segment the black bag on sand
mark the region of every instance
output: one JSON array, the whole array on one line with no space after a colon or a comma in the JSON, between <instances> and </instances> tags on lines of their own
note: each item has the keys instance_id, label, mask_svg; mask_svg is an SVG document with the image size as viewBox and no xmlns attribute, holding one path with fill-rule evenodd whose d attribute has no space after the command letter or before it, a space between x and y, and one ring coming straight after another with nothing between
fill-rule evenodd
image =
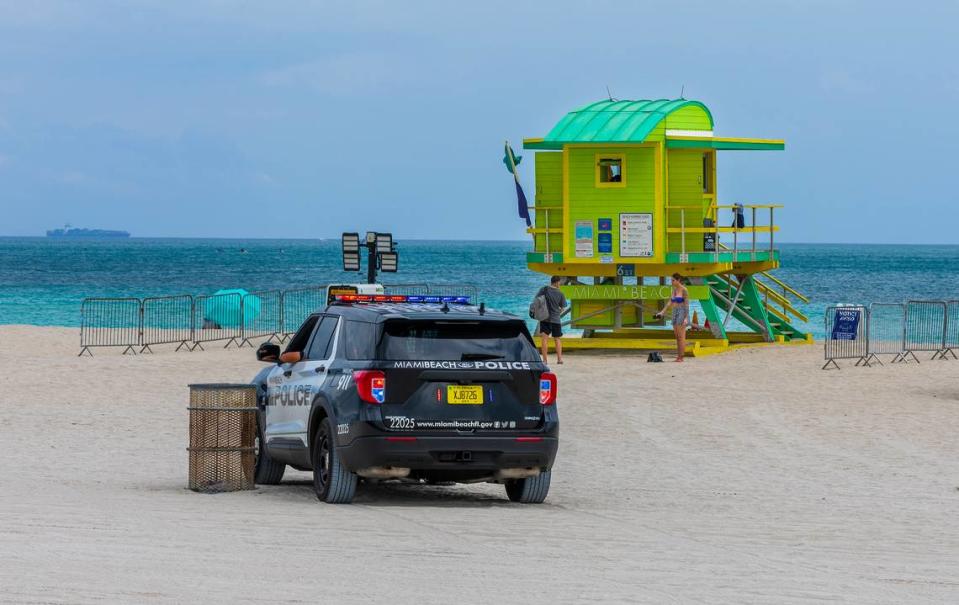
<instances>
[{"instance_id":1,"label":"black bag on sand","mask_svg":"<svg viewBox=\"0 0 959 605\"><path fill-rule=\"evenodd\" d=\"M648 356L647 363L657 362L656 363L664 361L660 353L658 352L651 352Z\"/></svg>"}]
</instances>

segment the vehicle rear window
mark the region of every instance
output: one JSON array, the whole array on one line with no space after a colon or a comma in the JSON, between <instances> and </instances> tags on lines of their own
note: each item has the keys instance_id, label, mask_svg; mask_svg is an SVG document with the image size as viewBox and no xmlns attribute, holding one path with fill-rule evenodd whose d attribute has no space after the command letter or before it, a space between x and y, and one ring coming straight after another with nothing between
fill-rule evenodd
<instances>
[{"instance_id":1,"label":"vehicle rear window","mask_svg":"<svg viewBox=\"0 0 959 605\"><path fill-rule=\"evenodd\" d=\"M341 337L344 343L344 349L347 360L371 360L374 356L374 325L370 323L351 320L347 320L345 327L345 332Z\"/></svg>"},{"instance_id":2,"label":"vehicle rear window","mask_svg":"<svg viewBox=\"0 0 959 605\"><path fill-rule=\"evenodd\" d=\"M501 359L511 361L539 361L540 357L522 321L497 322L443 321L390 320L384 324L383 334L377 349L378 358L385 360L490 360Z\"/></svg>"}]
</instances>

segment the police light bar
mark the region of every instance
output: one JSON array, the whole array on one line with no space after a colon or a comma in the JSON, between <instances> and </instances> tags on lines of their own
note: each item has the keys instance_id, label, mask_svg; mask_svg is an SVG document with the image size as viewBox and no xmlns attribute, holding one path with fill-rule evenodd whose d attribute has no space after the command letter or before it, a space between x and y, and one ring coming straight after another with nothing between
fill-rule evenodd
<instances>
[{"instance_id":1,"label":"police light bar","mask_svg":"<svg viewBox=\"0 0 959 605\"><path fill-rule=\"evenodd\" d=\"M379 254L380 260L380 269L384 272L398 272L398 253L394 252L382 252Z\"/></svg>"},{"instance_id":2,"label":"police light bar","mask_svg":"<svg viewBox=\"0 0 959 605\"><path fill-rule=\"evenodd\" d=\"M437 296L415 295L374 295L352 294L345 294L332 297L336 302L361 303L405 303L438 304L442 303L453 304L470 304L470 296Z\"/></svg>"}]
</instances>

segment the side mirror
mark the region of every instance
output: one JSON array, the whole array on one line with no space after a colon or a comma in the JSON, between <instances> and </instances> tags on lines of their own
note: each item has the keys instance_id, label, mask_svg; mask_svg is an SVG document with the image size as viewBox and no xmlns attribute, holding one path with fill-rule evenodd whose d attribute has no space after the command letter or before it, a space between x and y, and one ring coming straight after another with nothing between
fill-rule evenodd
<instances>
[{"instance_id":1,"label":"side mirror","mask_svg":"<svg viewBox=\"0 0 959 605\"><path fill-rule=\"evenodd\" d=\"M277 344L269 343L264 343L256 350L256 357L258 361L276 363L280 356L280 348Z\"/></svg>"},{"instance_id":2,"label":"side mirror","mask_svg":"<svg viewBox=\"0 0 959 605\"><path fill-rule=\"evenodd\" d=\"M298 351L288 351L279 356L279 361L282 363L296 363L302 360L302 353Z\"/></svg>"}]
</instances>

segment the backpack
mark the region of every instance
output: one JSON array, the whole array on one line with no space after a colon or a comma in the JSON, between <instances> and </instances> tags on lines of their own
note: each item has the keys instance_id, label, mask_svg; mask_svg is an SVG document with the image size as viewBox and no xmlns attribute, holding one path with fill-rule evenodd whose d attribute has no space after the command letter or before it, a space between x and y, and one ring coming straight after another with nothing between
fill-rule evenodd
<instances>
[{"instance_id":1,"label":"backpack","mask_svg":"<svg viewBox=\"0 0 959 605\"><path fill-rule=\"evenodd\" d=\"M545 295L539 293L533 300L529 308L529 317L537 321L546 321L549 317L549 311Z\"/></svg>"},{"instance_id":2,"label":"backpack","mask_svg":"<svg viewBox=\"0 0 959 605\"><path fill-rule=\"evenodd\" d=\"M659 352L651 352L648 356L647 362L656 363L663 362L664 360Z\"/></svg>"}]
</instances>

